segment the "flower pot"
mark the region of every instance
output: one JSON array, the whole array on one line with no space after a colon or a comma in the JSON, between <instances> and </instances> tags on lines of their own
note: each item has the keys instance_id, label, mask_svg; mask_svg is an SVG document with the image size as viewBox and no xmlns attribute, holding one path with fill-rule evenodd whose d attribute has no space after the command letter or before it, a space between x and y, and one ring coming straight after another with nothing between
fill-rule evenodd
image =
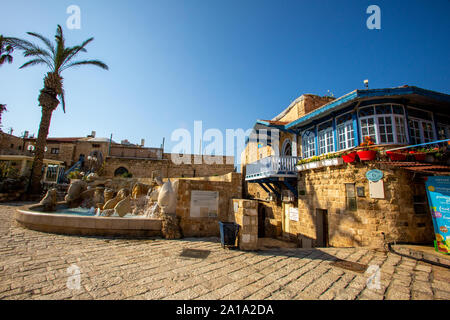
<instances>
[{"instance_id":1,"label":"flower pot","mask_svg":"<svg viewBox=\"0 0 450 320\"><path fill-rule=\"evenodd\" d=\"M391 161L405 161L407 157L407 155L403 153L399 153L397 152L387 151L386 153L389 157Z\"/></svg>"},{"instance_id":2,"label":"flower pot","mask_svg":"<svg viewBox=\"0 0 450 320\"><path fill-rule=\"evenodd\" d=\"M342 158L345 163L351 163L355 161L356 159L357 152L353 152L346 155L343 155Z\"/></svg>"},{"instance_id":3,"label":"flower pot","mask_svg":"<svg viewBox=\"0 0 450 320\"><path fill-rule=\"evenodd\" d=\"M424 161L428 163L434 163L435 161L435 157L431 154L426 154L425 157Z\"/></svg>"},{"instance_id":4,"label":"flower pot","mask_svg":"<svg viewBox=\"0 0 450 320\"><path fill-rule=\"evenodd\" d=\"M361 161L367 161L374 160L376 157L377 152L372 150L367 150L365 151L358 151L357 153Z\"/></svg>"},{"instance_id":5,"label":"flower pot","mask_svg":"<svg viewBox=\"0 0 450 320\"><path fill-rule=\"evenodd\" d=\"M334 166L341 165L343 163L343 159L341 158L334 158L332 159L326 159L321 161L322 166L326 167L330 166Z\"/></svg>"},{"instance_id":6,"label":"flower pot","mask_svg":"<svg viewBox=\"0 0 450 320\"><path fill-rule=\"evenodd\" d=\"M416 161L425 161L427 154L425 153L417 153L413 154Z\"/></svg>"},{"instance_id":7,"label":"flower pot","mask_svg":"<svg viewBox=\"0 0 450 320\"><path fill-rule=\"evenodd\" d=\"M307 163L307 169L313 169L320 168L322 166L320 161L317 161L313 162Z\"/></svg>"}]
</instances>

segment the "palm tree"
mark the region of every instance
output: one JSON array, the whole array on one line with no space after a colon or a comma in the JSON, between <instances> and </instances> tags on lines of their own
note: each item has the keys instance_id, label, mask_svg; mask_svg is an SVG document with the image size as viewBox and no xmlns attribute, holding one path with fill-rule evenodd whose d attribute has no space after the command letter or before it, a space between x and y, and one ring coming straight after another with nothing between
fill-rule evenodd
<instances>
[{"instance_id":1,"label":"palm tree","mask_svg":"<svg viewBox=\"0 0 450 320\"><path fill-rule=\"evenodd\" d=\"M10 45L7 40L8 38L5 39L1 34L0 36L0 66L7 62L7 63L11 64L13 61L12 53L14 50L13 46Z\"/></svg>"},{"instance_id":2,"label":"palm tree","mask_svg":"<svg viewBox=\"0 0 450 320\"><path fill-rule=\"evenodd\" d=\"M40 183L45 149L52 113L56 109L61 101L64 113L65 111L65 105L62 72L69 68L84 65L93 65L108 70L108 66L104 63L98 60L88 60L74 61L74 58L81 52L88 52L85 48L95 38L89 38L80 45L72 47L66 47L65 40L61 26L58 24L55 39L55 45L47 38L37 33L28 32L28 34L42 41L45 46L44 48L25 40L14 38L8 38L8 42L13 47L23 50L24 57L30 57L30 60L21 66L20 69L36 65L44 65L48 67L49 71L44 78L44 87L40 92L38 100L42 110L41 120L37 139L30 186L32 194L38 194L41 188Z\"/></svg>"}]
</instances>

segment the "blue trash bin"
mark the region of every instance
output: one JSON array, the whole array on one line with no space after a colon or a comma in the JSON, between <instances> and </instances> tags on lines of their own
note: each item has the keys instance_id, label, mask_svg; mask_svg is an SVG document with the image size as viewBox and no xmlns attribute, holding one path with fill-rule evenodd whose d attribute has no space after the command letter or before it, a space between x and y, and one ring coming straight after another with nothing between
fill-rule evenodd
<instances>
[{"instance_id":1,"label":"blue trash bin","mask_svg":"<svg viewBox=\"0 0 450 320\"><path fill-rule=\"evenodd\" d=\"M233 222L219 222L221 238L221 241L222 247L229 246L235 246L236 239L239 231L240 226L237 224Z\"/></svg>"}]
</instances>

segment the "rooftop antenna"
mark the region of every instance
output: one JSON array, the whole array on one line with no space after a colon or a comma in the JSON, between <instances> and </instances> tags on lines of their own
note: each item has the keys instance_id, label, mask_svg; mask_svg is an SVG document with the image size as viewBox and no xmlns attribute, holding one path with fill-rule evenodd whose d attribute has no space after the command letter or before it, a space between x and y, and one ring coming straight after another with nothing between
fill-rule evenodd
<instances>
[{"instance_id":1,"label":"rooftop antenna","mask_svg":"<svg viewBox=\"0 0 450 320\"><path fill-rule=\"evenodd\" d=\"M364 80L364 84L366 89L368 90L369 88L369 80L365 79L367 80Z\"/></svg>"}]
</instances>

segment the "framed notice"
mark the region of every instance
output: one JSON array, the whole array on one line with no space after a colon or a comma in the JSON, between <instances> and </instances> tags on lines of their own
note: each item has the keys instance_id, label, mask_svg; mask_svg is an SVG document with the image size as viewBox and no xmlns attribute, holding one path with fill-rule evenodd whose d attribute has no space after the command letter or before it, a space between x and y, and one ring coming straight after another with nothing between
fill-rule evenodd
<instances>
[{"instance_id":1,"label":"framed notice","mask_svg":"<svg viewBox=\"0 0 450 320\"><path fill-rule=\"evenodd\" d=\"M218 216L219 198L219 192L215 191L200 191L193 190L191 193L191 198L190 217L195 218L213 218Z\"/></svg>"},{"instance_id":2,"label":"framed notice","mask_svg":"<svg viewBox=\"0 0 450 320\"><path fill-rule=\"evenodd\" d=\"M298 208L292 208L292 206L289 210L290 220L295 221L299 221L299 219Z\"/></svg>"}]
</instances>

